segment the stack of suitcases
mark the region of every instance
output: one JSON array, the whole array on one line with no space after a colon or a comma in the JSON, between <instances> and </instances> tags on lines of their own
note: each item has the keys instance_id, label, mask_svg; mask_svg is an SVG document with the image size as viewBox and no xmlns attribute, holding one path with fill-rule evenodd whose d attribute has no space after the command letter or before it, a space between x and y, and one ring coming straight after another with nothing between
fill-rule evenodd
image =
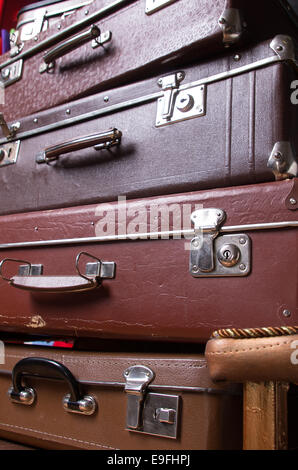
<instances>
[{"instance_id":1,"label":"stack of suitcases","mask_svg":"<svg viewBox=\"0 0 298 470\"><path fill-rule=\"evenodd\" d=\"M286 0L200 0L69 0L40 2L22 9L10 51L1 57L0 72L2 99L0 122L0 327L5 359L0 367L0 438L36 448L61 449L242 449L242 385L214 383L210 378L203 350L214 329L298 325L297 297L298 185L298 84L297 15ZM70 343L72 348L38 347L36 341L59 340Z\"/></svg>"}]
</instances>

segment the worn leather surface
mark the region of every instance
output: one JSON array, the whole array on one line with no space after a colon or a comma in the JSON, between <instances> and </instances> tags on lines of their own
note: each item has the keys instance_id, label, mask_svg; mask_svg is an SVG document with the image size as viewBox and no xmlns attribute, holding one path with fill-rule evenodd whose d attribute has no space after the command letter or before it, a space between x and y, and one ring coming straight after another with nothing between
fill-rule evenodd
<instances>
[{"instance_id":1,"label":"worn leather surface","mask_svg":"<svg viewBox=\"0 0 298 470\"><path fill-rule=\"evenodd\" d=\"M298 372L297 355L295 351L298 346L298 335L263 338L239 339L213 339L208 342L206 348L206 357L210 370L210 374L213 380L218 381L224 380L237 382L260 381L283 381L296 383L298 379Z\"/></svg>"},{"instance_id":2,"label":"worn leather surface","mask_svg":"<svg viewBox=\"0 0 298 470\"><path fill-rule=\"evenodd\" d=\"M15 289L4 281L0 281L0 319L2 331L42 335L56 334L79 337L126 338L157 340L198 342L208 340L215 329L277 326L298 325L296 288L297 284L297 229L246 231L252 240L251 273L246 277L210 278L194 279L189 272L189 246L184 239L157 240L149 239L50 247L0 250L0 258L16 258L44 265L44 275L75 275L75 258L79 252L86 251L105 261L115 261L117 266L116 279L106 280L98 291L80 294L58 295L50 294L38 295ZM222 208L227 214L226 225L237 225L297 220L296 212L287 209L287 198L295 184L293 180L213 190L132 201L128 202L127 211L118 216L116 203L4 216L0 218L1 243L6 243L90 237L108 232L115 222L116 234L130 233L136 223L141 233L182 227L170 217L169 227L165 217L162 222L160 210L186 205L181 215L189 222L189 215L195 208L208 207ZM6 277L16 275L17 265L12 265L5 270ZM292 314L285 318L282 312L287 308Z\"/></svg>"},{"instance_id":3,"label":"worn leather surface","mask_svg":"<svg viewBox=\"0 0 298 470\"><path fill-rule=\"evenodd\" d=\"M139 73L145 66L149 74L164 61L175 55L180 55L186 52L188 48L198 50L204 47L205 41L220 44L220 35L221 31L218 24L218 19L224 8L225 0L217 0L211 4L205 0L199 3L193 0L180 0L151 16L145 15L145 6L143 1L136 1L100 22L99 26L102 32L109 30L114 34L110 45L93 50L89 44L58 60L54 73L39 74L39 67L42 61L43 53L37 55L25 63L22 80L7 88L5 95L7 105L4 109L8 120L30 114L39 110L49 108L63 102L72 100L79 95L104 86L116 79L122 81L129 77L134 80L139 79ZM96 3L89 8L90 13L99 9ZM22 109L12 103L17 103L22 99ZM74 13L71 20L75 22L76 18ZM140 50L140 43L144 44Z\"/></svg>"},{"instance_id":4,"label":"worn leather surface","mask_svg":"<svg viewBox=\"0 0 298 470\"><path fill-rule=\"evenodd\" d=\"M6 345L5 354L5 365L1 366L0 375L0 394L2 403L0 417L0 435L41 447L54 449L59 448L110 450L119 449L219 449L230 448L240 449L242 442L242 417L241 394L238 388L213 384L210 380L203 355L132 353L128 355L123 354L82 352L23 346ZM48 357L63 363L73 374L78 381L116 381L124 384L123 372L129 366L139 364L149 366L156 374L155 385L176 385L209 388L209 393L167 391L166 387L159 393L168 393L181 396L182 401L179 437L175 440L125 431L127 397L122 387L118 388L98 385L83 386L84 393L94 396L98 404L98 410L94 416L81 416L65 412L62 407L62 398L68 391L67 386L61 382L35 378L26 378L26 384L35 388L38 400L34 406L24 406L11 403L6 395L11 383L10 373L14 365L23 357Z\"/></svg>"},{"instance_id":5,"label":"worn leather surface","mask_svg":"<svg viewBox=\"0 0 298 470\"><path fill-rule=\"evenodd\" d=\"M78 118L84 114L112 107L110 112L88 121L21 140L18 163L0 168L0 193L1 201L0 214L46 209L117 200L120 194L129 198L142 197L235 185L273 181L273 172L267 166L268 159L276 142L291 141L294 154L298 149L298 138L296 130L298 107L290 102L291 83L296 76L293 70L284 63L271 66L208 85L206 89L206 115L160 128L155 127L157 108L157 99L142 104L113 111L113 106L160 91L156 77L74 102L21 120L20 132L26 132L69 119ZM61 156L59 160L49 165L38 165L35 160L37 155L48 147L91 134L100 133L115 127L123 133L121 146L107 150L97 151L91 148ZM220 58L183 69L186 74L183 85L230 69L246 65L274 54L267 41L253 48L243 50L239 61L234 61L234 54L228 53Z\"/></svg>"},{"instance_id":6,"label":"worn leather surface","mask_svg":"<svg viewBox=\"0 0 298 470\"><path fill-rule=\"evenodd\" d=\"M189 62L224 51L222 32L218 23L220 16L226 7L240 8L247 27L243 36L244 43L256 43L263 39L271 38L277 33L295 34L295 30L289 21L286 14L280 7L278 3L267 0L262 2L252 1L228 2L224 0L208 1L180 0L149 16L145 15L144 1L136 1L98 23L102 31L111 30L113 34L113 43L103 49L93 50L89 45L82 47L64 58L58 60L54 73L40 75L38 71L43 57L43 52L26 61L22 80L7 88L5 96L5 107L0 107L9 121L74 99L79 96L92 93L96 90L104 89L130 81L134 81L162 70L171 63L181 64L185 59ZM84 18L84 8L61 23L61 29ZM109 3L102 0L96 0L88 9L91 14ZM39 35L38 41L53 34L55 26L48 31ZM37 43L33 39L24 46L28 48ZM9 58L8 53L1 58L2 63Z\"/></svg>"}]
</instances>

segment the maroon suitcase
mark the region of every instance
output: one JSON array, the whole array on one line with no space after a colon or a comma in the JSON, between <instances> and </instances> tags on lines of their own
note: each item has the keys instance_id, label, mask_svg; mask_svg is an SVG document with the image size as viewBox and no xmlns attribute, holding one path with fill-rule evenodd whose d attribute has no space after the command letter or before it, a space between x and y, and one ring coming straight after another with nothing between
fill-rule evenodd
<instances>
[{"instance_id":1,"label":"maroon suitcase","mask_svg":"<svg viewBox=\"0 0 298 470\"><path fill-rule=\"evenodd\" d=\"M1 267L0 296L0 331L5 332L72 337L86 337L194 342L205 342L214 330L224 328L264 327L284 325L294 326L298 324L297 294L298 179L144 199L40 212L2 216L0 220L1 243L0 248Z\"/></svg>"},{"instance_id":2,"label":"maroon suitcase","mask_svg":"<svg viewBox=\"0 0 298 470\"><path fill-rule=\"evenodd\" d=\"M143 197L219 187L270 181L298 175L297 154L298 145L297 120L298 109L295 86L297 77L293 44L289 36L277 36L272 41L247 49L168 74L82 99L20 120L18 130L11 136L12 124L8 126L2 121L2 128L7 137L0 138L0 193L1 201L0 214L48 209L117 200L118 194L130 198Z\"/></svg>"},{"instance_id":3,"label":"maroon suitcase","mask_svg":"<svg viewBox=\"0 0 298 470\"><path fill-rule=\"evenodd\" d=\"M81 96L143 78L152 74L161 73L171 65L195 60L225 51L223 47L232 45L242 38L251 44L278 34L287 34L296 35L296 30L288 16L287 1L267 0L261 2L240 0L157 0L116 0L110 4L103 0L96 0L86 9L80 10L58 24L59 30L53 34L53 28L31 40L13 47L11 52L2 57L0 68L2 84L5 88L5 105L3 109L7 120L15 120L26 115L64 103ZM155 5L165 7L158 10Z\"/></svg>"}]
</instances>

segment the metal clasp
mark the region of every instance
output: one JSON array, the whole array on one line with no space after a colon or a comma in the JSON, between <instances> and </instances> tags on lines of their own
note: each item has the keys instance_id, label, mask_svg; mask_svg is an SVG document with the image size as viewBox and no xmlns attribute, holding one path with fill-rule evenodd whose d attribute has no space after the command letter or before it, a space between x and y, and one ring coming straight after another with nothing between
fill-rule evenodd
<instances>
[{"instance_id":1,"label":"metal clasp","mask_svg":"<svg viewBox=\"0 0 298 470\"><path fill-rule=\"evenodd\" d=\"M206 85L204 84L184 86L180 88L180 83L185 77L185 72L178 72L178 73L163 77L158 80L158 84L164 92L164 96L157 100L157 106L156 127L159 127L198 117L205 115L206 111Z\"/></svg>"},{"instance_id":2,"label":"metal clasp","mask_svg":"<svg viewBox=\"0 0 298 470\"><path fill-rule=\"evenodd\" d=\"M127 419L126 423L128 429L136 430L141 428L142 424L142 408L145 396L146 391L148 386L155 376L154 372L146 366L137 365L129 367L124 373L124 376L126 380L125 391L128 395L127 406Z\"/></svg>"},{"instance_id":3,"label":"metal clasp","mask_svg":"<svg viewBox=\"0 0 298 470\"><path fill-rule=\"evenodd\" d=\"M148 387L155 377L154 372L148 367L141 365L130 366L123 374L126 380L125 391L127 394L127 413L126 424L127 430L147 434L170 438L177 438L178 426L180 396L155 393L149 392Z\"/></svg>"},{"instance_id":4,"label":"metal clasp","mask_svg":"<svg viewBox=\"0 0 298 470\"><path fill-rule=\"evenodd\" d=\"M194 225L195 237L191 240L190 261L190 272L193 277L245 276L249 274L250 270L250 256L251 248L250 238L245 234L231 234L218 236L222 225L225 221L226 217L225 211L215 208L202 209L192 212L191 219Z\"/></svg>"}]
</instances>

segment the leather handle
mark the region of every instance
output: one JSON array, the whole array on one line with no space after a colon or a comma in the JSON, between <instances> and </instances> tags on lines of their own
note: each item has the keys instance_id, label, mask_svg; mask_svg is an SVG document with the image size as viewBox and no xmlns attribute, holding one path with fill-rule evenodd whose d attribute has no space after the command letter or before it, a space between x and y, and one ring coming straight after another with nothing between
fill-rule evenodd
<instances>
[{"instance_id":1,"label":"leather handle","mask_svg":"<svg viewBox=\"0 0 298 470\"><path fill-rule=\"evenodd\" d=\"M80 252L76 258L75 265L78 275L48 276L43 276L43 265L39 264L31 264L30 262L8 258L4 259L0 262L0 277L4 280L10 283L12 287L34 292L62 293L87 291L95 289L101 285L104 279L115 279L116 263L103 261L87 252ZM18 274L11 277L6 277L3 273L3 267L8 263L19 263L19 269ZM93 259L93 262L86 263L86 271L84 275L81 271L79 265L80 260L82 256Z\"/></svg>"},{"instance_id":2,"label":"leather handle","mask_svg":"<svg viewBox=\"0 0 298 470\"><path fill-rule=\"evenodd\" d=\"M62 380L67 383L70 393L64 397L63 402L64 409L69 412L91 415L96 411L96 402L92 396L84 396L81 392L79 384L69 369L62 364L54 360L45 358L35 357L21 359L14 367L12 373L12 386L9 391L9 396L12 402L25 405L31 405L35 402L36 396L35 389L23 387L23 381L24 377L33 377Z\"/></svg>"},{"instance_id":3,"label":"leather handle","mask_svg":"<svg viewBox=\"0 0 298 470\"><path fill-rule=\"evenodd\" d=\"M10 281L11 285L16 288L33 292L54 293L65 293L89 291L95 289L101 285L96 278L88 280L78 276L13 276Z\"/></svg>"},{"instance_id":4,"label":"leather handle","mask_svg":"<svg viewBox=\"0 0 298 470\"><path fill-rule=\"evenodd\" d=\"M65 154L72 152L81 150L86 148L93 147L97 150L107 149L111 147L116 145L120 145L121 141L122 134L119 130L114 128L114 129L100 133L77 138L69 141L52 146L47 148L42 152L38 154L36 158L36 162L40 164L44 163L48 163L54 161L58 159L60 155Z\"/></svg>"},{"instance_id":5,"label":"leather handle","mask_svg":"<svg viewBox=\"0 0 298 470\"><path fill-rule=\"evenodd\" d=\"M81 397L79 385L71 372L62 364L51 359L41 358L37 357L33 358L29 357L21 360L14 366L12 373L12 379L13 389L15 393L19 393L25 390L25 388L22 384L24 376L39 377L64 380L67 383L70 390L71 398L74 401L78 401Z\"/></svg>"},{"instance_id":6,"label":"leather handle","mask_svg":"<svg viewBox=\"0 0 298 470\"><path fill-rule=\"evenodd\" d=\"M58 59L89 42L90 41L99 37L101 32L98 26L92 25L88 30L75 36L74 36L59 44L44 55L43 60L46 65L53 63Z\"/></svg>"}]
</instances>

